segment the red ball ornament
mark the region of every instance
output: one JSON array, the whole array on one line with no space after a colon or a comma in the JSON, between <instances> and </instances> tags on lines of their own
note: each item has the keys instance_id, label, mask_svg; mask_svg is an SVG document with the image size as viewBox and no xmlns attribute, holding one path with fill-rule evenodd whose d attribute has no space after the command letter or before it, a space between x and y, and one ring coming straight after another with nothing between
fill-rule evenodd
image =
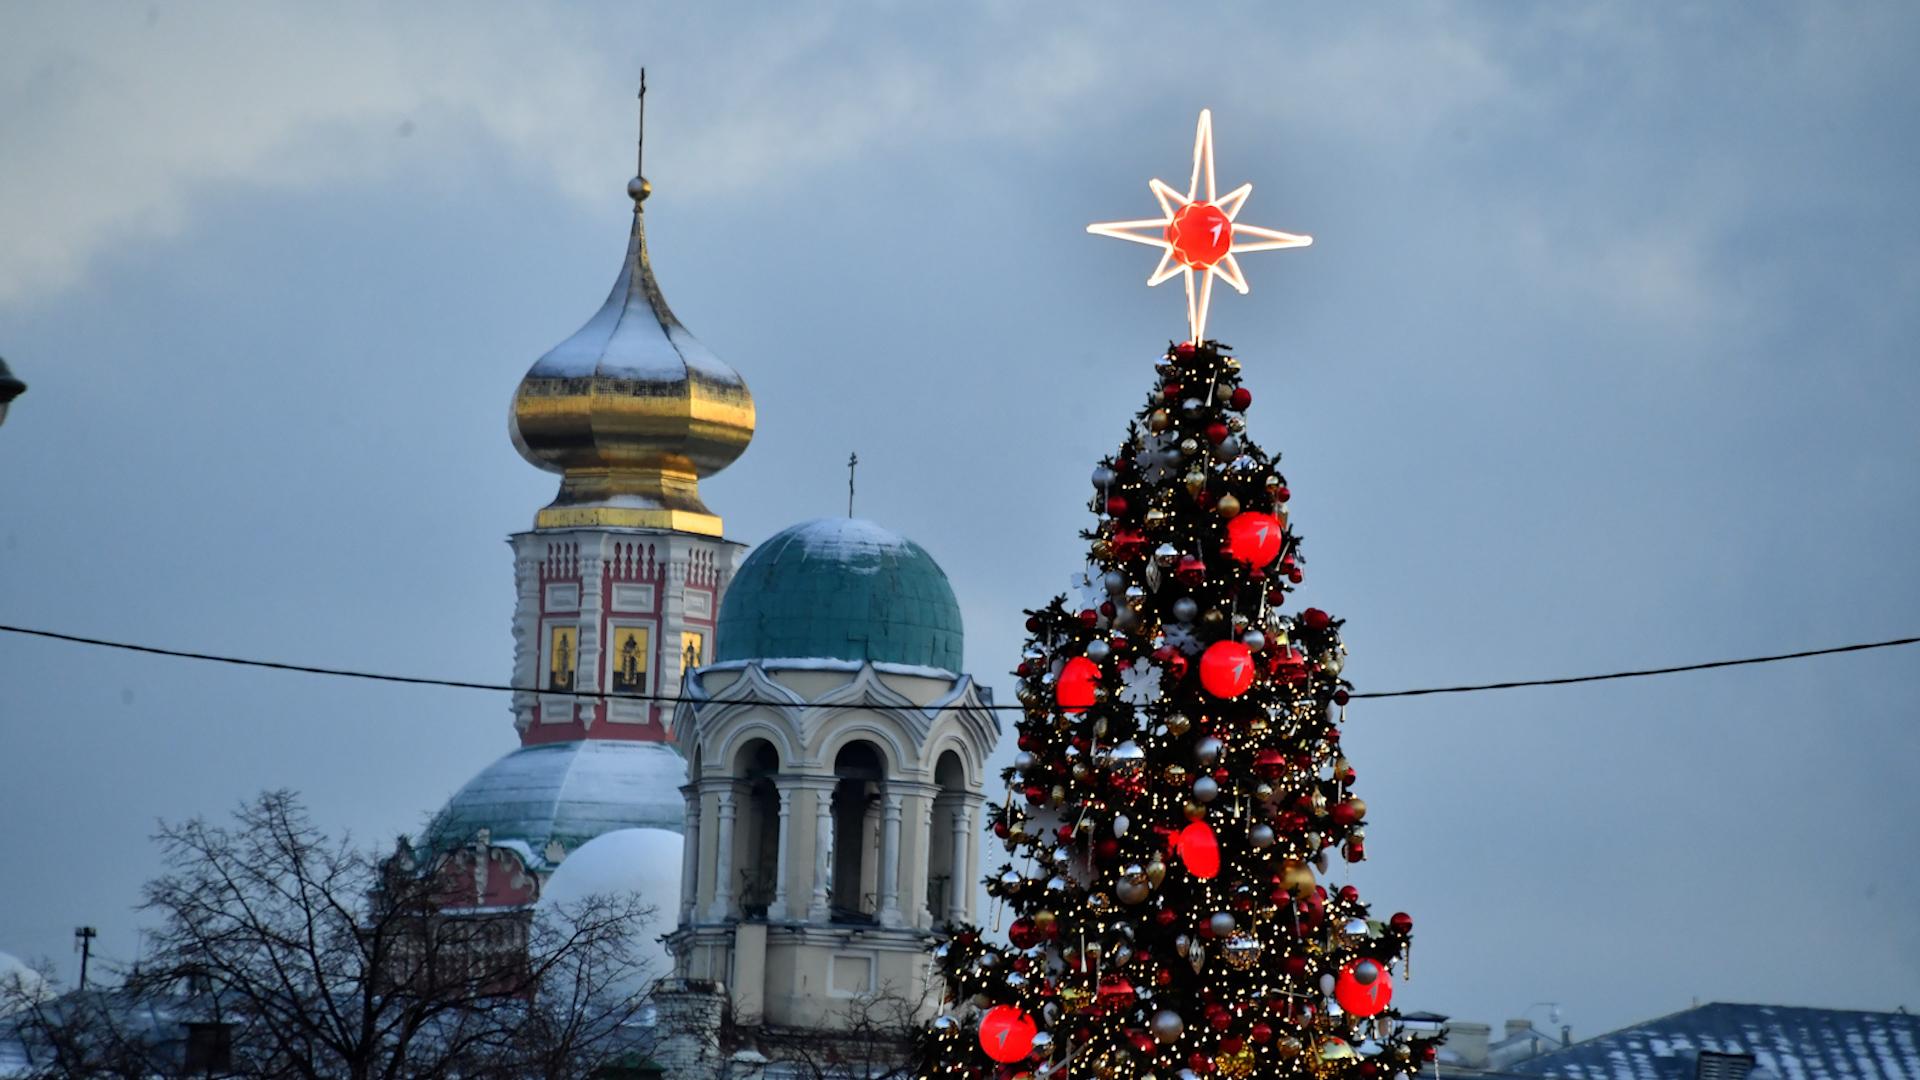
<instances>
[{"instance_id":1,"label":"red ball ornament","mask_svg":"<svg viewBox=\"0 0 1920 1080\"><path fill-rule=\"evenodd\" d=\"M1172 347L1172 355L1183 360L1192 358L1196 350L1195 345L1189 341L1182 341Z\"/></svg>"},{"instance_id":2,"label":"red ball ornament","mask_svg":"<svg viewBox=\"0 0 1920 1080\"><path fill-rule=\"evenodd\" d=\"M1356 886L1346 885L1340 888L1338 895L1341 900L1347 903L1356 903L1359 899L1359 891Z\"/></svg>"},{"instance_id":3,"label":"red ball ornament","mask_svg":"<svg viewBox=\"0 0 1920 1080\"><path fill-rule=\"evenodd\" d=\"M1009 941L1018 948L1032 948L1045 940L1046 935L1031 918L1022 916L1009 925Z\"/></svg>"},{"instance_id":4,"label":"red ball ornament","mask_svg":"<svg viewBox=\"0 0 1920 1080\"><path fill-rule=\"evenodd\" d=\"M1276 650L1271 654L1270 669L1280 680L1292 684L1308 679L1307 656L1303 649L1289 645Z\"/></svg>"},{"instance_id":5,"label":"red ball ornament","mask_svg":"<svg viewBox=\"0 0 1920 1080\"><path fill-rule=\"evenodd\" d=\"M1237 697L1245 692L1253 683L1256 669L1250 649L1242 642L1227 640L1214 643L1203 653L1200 663L1201 682L1206 691L1216 697L1228 699Z\"/></svg>"},{"instance_id":6,"label":"red ball ornament","mask_svg":"<svg viewBox=\"0 0 1920 1080\"><path fill-rule=\"evenodd\" d=\"M1385 966L1372 958L1363 957L1349 962L1341 971L1336 981L1335 996L1342 1009L1354 1016L1373 1017L1388 1007L1393 995L1392 979Z\"/></svg>"},{"instance_id":7,"label":"red ball ornament","mask_svg":"<svg viewBox=\"0 0 1920 1080\"><path fill-rule=\"evenodd\" d=\"M1232 558L1250 567L1263 568L1271 564L1278 555L1284 539L1284 525L1273 515L1257 512L1242 512L1228 522L1226 550Z\"/></svg>"},{"instance_id":8,"label":"red ball ornament","mask_svg":"<svg viewBox=\"0 0 1920 1080\"><path fill-rule=\"evenodd\" d=\"M1212 879L1218 875L1220 868L1220 851L1217 837L1210 825L1203 820L1190 823L1178 835L1176 842L1176 851L1188 871L1199 879Z\"/></svg>"},{"instance_id":9,"label":"red ball ornament","mask_svg":"<svg viewBox=\"0 0 1920 1080\"><path fill-rule=\"evenodd\" d=\"M1328 626L1331 620L1327 612L1317 608L1307 608L1301 615L1303 624L1309 629L1316 630L1323 629Z\"/></svg>"},{"instance_id":10,"label":"red ball ornament","mask_svg":"<svg viewBox=\"0 0 1920 1080\"><path fill-rule=\"evenodd\" d=\"M1209 425L1206 430L1206 434L1210 442L1216 446L1224 442L1230 433L1227 424L1216 422Z\"/></svg>"},{"instance_id":11,"label":"red ball ornament","mask_svg":"<svg viewBox=\"0 0 1920 1080\"><path fill-rule=\"evenodd\" d=\"M1184 584L1191 586L1198 585L1205 579L1206 568L1204 561L1196 556L1187 555L1181 558L1175 572L1176 578Z\"/></svg>"},{"instance_id":12,"label":"red ball ornament","mask_svg":"<svg viewBox=\"0 0 1920 1080\"><path fill-rule=\"evenodd\" d=\"M1274 496L1277 502L1284 503L1290 500L1290 490L1283 486L1276 490Z\"/></svg>"},{"instance_id":13,"label":"red ball ornament","mask_svg":"<svg viewBox=\"0 0 1920 1080\"><path fill-rule=\"evenodd\" d=\"M1389 921L1389 925L1393 932L1403 936L1409 934L1413 927L1413 920L1409 913L1402 912L1393 914Z\"/></svg>"},{"instance_id":14,"label":"red ball ornament","mask_svg":"<svg viewBox=\"0 0 1920 1080\"><path fill-rule=\"evenodd\" d=\"M1098 665L1084 657L1073 657L1066 662L1058 678L1055 691L1056 700L1062 711L1069 713L1079 713L1095 703L1096 689L1100 674Z\"/></svg>"},{"instance_id":15,"label":"red ball ornament","mask_svg":"<svg viewBox=\"0 0 1920 1080\"><path fill-rule=\"evenodd\" d=\"M1128 506L1127 500L1123 496L1115 495L1106 499L1105 509L1108 516L1115 517L1120 517L1126 514Z\"/></svg>"},{"instance_id":16,"label":"red ball ornament","mask_svg":"<svg viewBox=\"0 0 1920 1080\"><path fill-rule=\"evenodd\" d=\"M1030 1054L1038 1027L1031 1016L1012 1005L999 1005L987 1011L980 1024L979 1037L983 1049L994 1061L1009 1064L1020 1061Z\"/></svg>"},{"instance_id":17,"label":"red ball ornament","mask_svg":"<svg viewBox=\"0 0 1920 1080\"><path fill-rule=\"evenodd\" d=\"M1350 695L1348 691L1344 689L1340 689L1335 691L1333 698L1336 705L1343 706L1349 703L1350 699Z\"/></svg>"},{"instance_id":18,"label":"red ball ornament","mask_svg":"<svg viewBox=\"0 0 1920 1080\"><path fill-rule=\"evenodd\" d=\"M1264 1022L1256 1022L1249 1031L1254 1042L1264 1044L1271 1040L1273 1033L1272 1027Z\"/></svg>"},{"instance_id":19,"label":"red ball ornament","mask_svg":"<svg viewBox=\"0 0 1920 1080\"><path fill-rule=\"evenodd\" d=\"M1117 560L1128 561L1138 557L1145 552L1147 539L1141 531L1128 528L1120 528L1115 530L1109 542L1111 552Z\"/></svg>"},{"instance_id":20,"label":"red ball ornament","mask_svg":"<svg viewBox=\"0 0 1920 1080\"><path fill-rule=\"evenodd\" d=\"M1231 250L1233 226L1230 220L1220 208L1209 202L1195 201L1183 206L1173 214L1164 231L1164 236L1174 255L1183 265L1195 269L1205 269L1219 262Z\"/></svg>"},{"instance_id":21,"label":"red ball ornament","mask_svg":"<svg viewBox=\"0 0 1920 1080\"><path fill-rule=\"evenodd\" d=\"M1230 407L1237 411L1243 411L1250 406L1252 399L1251 392L1244 387L1238 387L1232 391L1229 400Z\"/></svg>"}]
</instances>

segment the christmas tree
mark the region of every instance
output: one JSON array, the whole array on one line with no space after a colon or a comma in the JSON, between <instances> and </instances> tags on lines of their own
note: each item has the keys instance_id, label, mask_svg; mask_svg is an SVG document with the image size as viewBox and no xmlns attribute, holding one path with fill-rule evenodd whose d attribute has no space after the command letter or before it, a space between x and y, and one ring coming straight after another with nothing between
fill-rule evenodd
<instances>
[{"instance_id":1,"label":"christmas tree","mask_svg":"<svg viewBox=\"0 0 1920 1080\"><path fill-rule=\"evenodd\" d=\"M1161 227L1170 256L1188 270L1192 341L1171 346L1157 365L1158 378L1117 453L1094 467L1090 556L1078 596L1027 613L1030 638L1018 667L1018 753L990 825L1009 857L985 885L1011 918L1004 947L960 926L934 953L943 1002L918 1043L915 1075L925 1080L1176 1078L1310 1075L1321 1080L1402 1080L1432 1056L1438 1033L1410 1033L1390 1005L1396 968L1404 978L1413 920L1403 913L1377 919L1353 886L1322 884L1333 860L1363 860L1366 810L1340 742L1348 693L1339 620L1312 606L1294 613L1288 602L1304 564L1287 516L1287 479L1245 430L1252 397L1226 348L1202 339L1207 283L1240 246L1192 220L1208 210L1230 223L1246 194L1213 199L1209 121L1203 113L1193 189L1160 221L1120 225ZM1196 304L1191 271L1204 273Z\"/></svg>"}]
</instances>

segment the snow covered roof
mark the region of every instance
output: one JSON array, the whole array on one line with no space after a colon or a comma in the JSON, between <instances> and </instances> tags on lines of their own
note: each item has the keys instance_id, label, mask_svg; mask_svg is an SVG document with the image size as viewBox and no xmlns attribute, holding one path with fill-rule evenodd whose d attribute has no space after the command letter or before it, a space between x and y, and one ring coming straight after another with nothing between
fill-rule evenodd
<instances>
[{"instance_id":1,"label":"snow covered roof","mask_svg":"<svg viewBox=\"0 0 1920 1080\"><path fill-rule=\"evenodd\" d=\"M1581 1080L1688 1080L1725 1070L1701 1069L1700 1055L1752 1055L1754 1080L1765 1070L1780 1080L1920 1080L1920 1015L1780 1006L1710 1003L1606 1034L1509 1066L1510 1073Z\"/></svg>"},{"instance_id":2,"label":"snow covered roof","mask_svg":"<svg viewBox=\"0 0 1920 1080\"><path fill-rule=\"evenodd\" d=\"M958 604L944 571L919 545L872 522L854 518L822 518L789 526L757 547L740 566L724 598L718 620L716 657L719 661L821 659L898 664L958 674L962 669L964 635Z\"/></svg>"},{"instance_id":3,"label":"snow covered roof","mask_svg":"<svg viewBox=\"0 0 1920 1080\"><path fill-rule=\"evenodd\" d=\"M429 851L440 852L471 842L478 828L487 828L493 845L514 845L533 870L550 870L544 855L550 841L557 840L568 853L596 837L618 829L647 828L684 832L684 799L678 789L687 782L685 763L677 751L663 743L597 739L523 746L500 758L467 783L432 820L424 842Z\"/></svg>"}]
</instances>

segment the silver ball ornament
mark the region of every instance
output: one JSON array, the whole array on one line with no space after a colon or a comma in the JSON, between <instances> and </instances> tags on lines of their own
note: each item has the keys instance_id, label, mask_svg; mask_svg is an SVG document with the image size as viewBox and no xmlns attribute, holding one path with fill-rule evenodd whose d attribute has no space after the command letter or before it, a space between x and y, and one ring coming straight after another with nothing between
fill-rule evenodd
<instances>
[{"instance_id":1,"label":"silver ball ornament","mask_svg":"<svg viewBox=\"0 0 1920 1080\"><path fill-rule=\"evenodd\" d=\"M1097 639L1088 643L1085 652L1086 658L1097 663L1105 662L1111 655L1111 647L1107 641L1101 639Z\"/></svg>"},{"instance_id":2,"label":"silver ball ornament","mask_svg":"<svg viewBox=\"0 0 1920 1080\"><path fill-rule=\"evenodd\" d=\"M1170 1045L1178 1041L1184 1033L1184 1022L1178 1013L1168 1009L1162 1009L1155 1013L1151 1022L1151 1030L1156 1039L1164 1045Z\"/></svg>"},{"instance_id":3,"label":"silver ball ornament","mask_svg":"<svg viewBox=\"0 0 1920 1080\"><path fill-rule=\"evenodd\" d=\"M1215 800L1220 792L1218 783L1210 776L1201 776L1193 783L1192 792L1195 800L1200 803L1209 803Z\"/></svg>"},{"instance_id":4,"label":"silver ball ornament","mask_svg":"<svg viewBox=\"0 0 1920 1080\"><path fill-rule=\"evenodd\" d=\"M1196 743L1194 751L1195 760L1201 766L1210 767L1217 761L1224 745L1216 738L1209 736L1201 739Z\"/></svg>"},{"instance_id":5,"label":"silver ball ornament","mask_svg":"<svg viewBox=\"0 0 1920 1080\"><path fill-rule=\"evenodd\" d=\"M1174 617L1179 623L1190 623L1197 617L1199 610L1197 602L1192 597L1182 597L1174 602L1171 609Z\"/></svg>"},{"instance_id":6,"label":"silver ball ornament","mask_svg":"<svg viewBox=\"0 0 1920 1080\"><path fill-rule=\"evenodd\" d=\"M1227 912L1217 912L1210 917L1208 925L1211 932L1216 938L1227 938L1233 931L1236 924L1234 916Z\"/></svg>"}]
</instances>

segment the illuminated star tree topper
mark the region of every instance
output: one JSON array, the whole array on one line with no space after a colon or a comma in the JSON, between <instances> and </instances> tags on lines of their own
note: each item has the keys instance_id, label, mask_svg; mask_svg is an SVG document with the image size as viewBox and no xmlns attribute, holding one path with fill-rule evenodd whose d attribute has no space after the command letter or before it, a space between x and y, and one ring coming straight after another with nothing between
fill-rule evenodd
<instances>
[{"instance_id":1,"label":"illuminated star tree topper","mask_svg":"<svg viewBox=\"0 0 1920 1080\"><path fill-rule=\"evenodd\" d=\"M1213 282L1216 277L1244 295L1250 291L1235 256L1240 253L1309 246L1313 238L1240 223L1235 220L1252 190L1252 183L1244 184L1221 197L1217 195L1213 155L1210 110L1201 110L1198 121L1190 183L1184 195L1156 177L1148 183L1164 214L1161 218L1090 224L1087 232L1158 247L1164 254L1146 283L1154 287L1179 274L1185 277L1191 340L1198 345L1203 339Z\"/></svg>"}]
</instances>

